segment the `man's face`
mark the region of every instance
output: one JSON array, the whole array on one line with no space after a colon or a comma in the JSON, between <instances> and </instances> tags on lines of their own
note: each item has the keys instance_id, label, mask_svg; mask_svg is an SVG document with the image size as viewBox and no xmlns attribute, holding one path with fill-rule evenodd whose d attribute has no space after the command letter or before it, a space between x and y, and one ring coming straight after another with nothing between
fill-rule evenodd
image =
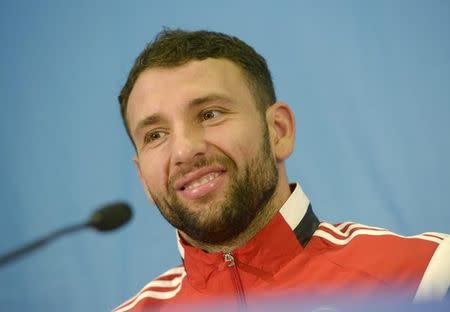
<instances>
[{"instance_id":1,"label":"man's face","mask_svg":"<svg viewBox=\"0 0 450 312\"><path fill-rule=\"evenodd\" d=\"M182 66L173 68L151 68L140 75L129 97L127 115L130 131L137 148L136 162L144 187L163 215L171 224L195 240L207 243L218 243L227 241L243 231L268 202L276 188L278 179L277 167L270 147L269 134L264 116L257 108L255 100L241 71L234 63L223 59L208 59L203 61L192 61Z\"/></svg>"}]
</instances>

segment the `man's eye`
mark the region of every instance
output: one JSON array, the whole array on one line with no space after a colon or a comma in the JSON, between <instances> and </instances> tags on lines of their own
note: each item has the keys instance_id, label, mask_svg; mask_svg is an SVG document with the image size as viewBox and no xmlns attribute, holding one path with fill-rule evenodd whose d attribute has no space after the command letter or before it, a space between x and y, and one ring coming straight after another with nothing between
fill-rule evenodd
<instances>
[{"instance_id":1,"label":"man's eye","mask_svg":"<svg viewBox=\"0 0 450 312\"><path fill-rule=\"evenodd\" d=\"M201 117L202 121L208 120L216 118L220 115L220 112L216 110L210 110L202 113Z\"/></svg>"},{"instance_id":2,"label":"man's eye","mask_svg":"<svg viewBox=\"0 0 450 312\"><path fill-rule=\"evenodd\" d=\"M159 139L160 139L166 135L166 133L162 131L154 131L147 133L144 138L144 143L151 143Z\"/></svg>"}]
</instances>

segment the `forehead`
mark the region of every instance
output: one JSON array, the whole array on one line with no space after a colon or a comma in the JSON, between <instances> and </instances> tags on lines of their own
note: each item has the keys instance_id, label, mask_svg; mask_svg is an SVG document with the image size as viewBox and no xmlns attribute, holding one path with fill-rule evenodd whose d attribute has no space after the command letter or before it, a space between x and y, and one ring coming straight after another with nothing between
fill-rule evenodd
<instances>
[{"instance_id":1,"label":"forehead","mask_svg":"<svg viewBox=\"0 0 450 312\"><path fill-rule=\"evenodd\" d=\"M170 68L152 68L145 71L139 76L133 88L128 101L127 114L127 118L131 129L139 121L138 119L150 114L170 109L175 110L183 109L188 102L196 98L207 96L210 94L220 94L226 96L239 102L255 102L249 89L247 81L242 71L237 65L230 61L225 59L207 59L200 61L191 61L181 66Z\"/></svg>"}]
</instances>

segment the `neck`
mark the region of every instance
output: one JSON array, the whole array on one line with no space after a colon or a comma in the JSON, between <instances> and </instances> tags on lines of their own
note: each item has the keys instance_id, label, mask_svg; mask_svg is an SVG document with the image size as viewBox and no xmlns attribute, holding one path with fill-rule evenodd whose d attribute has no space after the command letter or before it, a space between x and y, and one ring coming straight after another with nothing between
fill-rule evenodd
<instances>
[{"instance_id":1,"label":"neck","mask_svg":"<svg viewBox=\"0 0 450 312\"><path fill-rule=\"evenodd\" d=\"M214 252L230 252L244 245L258 233L261 229L265 227L277 212L278 212L289 197L291 193L287 178L281 179L284 183L279 183L274 193L268 202L246 229L233 239L219 244L209 244L192 239L186 234L180 231L181 236L191 245L195 247L211 253Z\"/></svg>"}]
</instances>

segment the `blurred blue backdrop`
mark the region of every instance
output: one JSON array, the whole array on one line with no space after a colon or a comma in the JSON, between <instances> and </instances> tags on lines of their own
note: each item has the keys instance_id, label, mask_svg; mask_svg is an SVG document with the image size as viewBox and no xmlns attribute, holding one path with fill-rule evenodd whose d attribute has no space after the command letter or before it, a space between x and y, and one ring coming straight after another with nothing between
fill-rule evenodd
<instances>
[{"instance_id":1,"label":"blurred blue backdrop","mask_svg":"<svg viewBox=\"0 0 450 312\"><path fill-rule=\"evenodd\" d=\"M130 225L114 233L100 234L88 231L61 240L13 264L0 268L0 311L108 311L136 292L149 280L179 262L173 230L147 201L137 178L132 161L133 151L121 123L117 97L135 57L163 26L214 30L236 35L256 48L266 58L273 73L278 97L291 105L296 113L298 134L295 153L288 162L289 179L300 181L319 217L330 222L351 220L388 228L405 235L428 231L450 232L450 3L446 1L144 1L2 1L0 5L0 92L1 96L0 125L0 197L2 202L0 224L0 254L63 225L84 220L98 205L118 199L128 200L135 207L135 218Z\"/></svg>"}]
</instances>

